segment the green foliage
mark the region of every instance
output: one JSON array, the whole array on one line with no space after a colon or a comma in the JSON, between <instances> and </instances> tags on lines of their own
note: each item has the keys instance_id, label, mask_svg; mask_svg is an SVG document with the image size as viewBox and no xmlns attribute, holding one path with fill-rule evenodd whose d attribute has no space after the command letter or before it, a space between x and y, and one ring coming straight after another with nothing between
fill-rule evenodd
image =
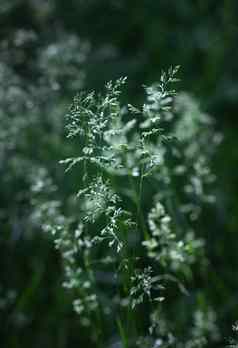
<instances>
[{"instance_id":1,"label":"green foliage","mask_svg":"<svg viewBox=\"0 0 238 348\"><path fill-rule=\"evenodd\" d=\"M104 0L70 1L2 0L0 8L1 31L0 36L0 179L0 249L1 259L0 296L1 346L10 348L33 347L93 347L103 331L102 347L139 346L143 348L157 346L189 347L203 345L210 347L223 345L222 338L229 336L230 324L237 316L237 278L233 275L237 267L237 228L238 224L237 179L238 146L237 141L237 0L223 2L182 0L177 2L157 1ZM77 135L66 140L64 124L65 110L76 93L75 104L81 111L75 119ZM166 72L160 78L160 69L177 63L182 66L182 90L188 90L194 97L182 92L176 95L168 79L177 79ZM115 80L122 75L128 76L113 96L114 81L103 93L104 81ZM101 140L96 133L78 134L82 119L101 134ZM213 158L213 152L220 140L213 128L223 132L224 140ZM65 165L72 168L65 177L58 159L67 159ZM69 111L68 125L73 124L73 110ZM201 111L197 98L201 101L202 109L210 113L209 117ZM90 103L88 90L96 90ZM214 186L214 172L219 178ZM146 83L144 95L141 83ZM55 241L56 253L51 239Z\"/></svg>"},{"instance_id":2,"label":"green foliage","mask_svg":"<svg viewBox=\"0 0 238 348\"><path fill-rule=\"evenodd\" d=\"M94 330L92 341L96 340L98 345L105 346L111 339L115 339L115 329L108 323L120 323L119 330L124 347L138 345L138 337L143 337L154 346L161 345L167 347L176 341L178 346L199 347L206 345L207 340L217 339L214 318L199 309L195 311L194 326L186 327L186 336L181 336L176 321L172 326L167 317L163 334L153 326L159 326L169 308L176 307L177 301L168 295L172 290L175 283L183 296L189 294L183 285L192 279L194 266L199 264L199 255L204 259L203 248L204 240L196 237L197 231L196 222L204 204L213 201L208 191L208 187L215 179L208 166L213 151L216 147L218 136L212 131L210 117L202 113L193 99L183 94L177 95L171 86L176 80L177 67L161 75L160 83L145 88L146 98L142 107L126 106L121 105L120 98L121 90L127 79L122 79L107 84L105 96L93 92L88 94L82 93L75 98L67 116L68 137L77 139L79 146L79 155L61 161L66 167L67 172L72 169L78 172L82 179L80 188L76 196L79 214L60 218L60 211L55 211L55 217L45 228L52 233L56 247L61 253L65 278L63 285L73 293L73 305L82 325ZM112 327L107 335L102 334L103 324ZM145 327L139 327L139 321L144 310ZM180 181L179 191L174 183L176 179ZM204 145L209 139L210 147L206 150Z\"/></svg>"}]
</instances>

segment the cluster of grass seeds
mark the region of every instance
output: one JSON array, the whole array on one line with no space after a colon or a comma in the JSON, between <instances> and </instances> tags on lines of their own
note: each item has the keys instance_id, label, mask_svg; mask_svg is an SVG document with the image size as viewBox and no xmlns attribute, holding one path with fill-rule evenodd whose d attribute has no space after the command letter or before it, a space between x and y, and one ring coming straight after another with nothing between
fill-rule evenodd
<instances>
[{"instance_id":1,"label":"cluster of grass seeds","mask_svg":"<svg viewBox=\"0 0 238 348\"><path fill-rule=\"evenodd\" d=\"M232 330L234 334L232 338L230 338L228 347L233 348L237 348L238 346L238 322L237 322L232 326Z\"/></svg>"},{"instance_id":2,"label":"cluster of grass seeds","mask_svg":"<svg viewBox=\"0 0 238 348\"><path fill-rule=\"evenodd\" d=\"M173 346L200 347L205 345L210 336L215 337L215 317L209 309L206 313L195 312L194 323L181 337L178 330L167 314L178 304L177 296L186 297L188 292L185 286L192 277L194 264L204 257L203 250L204 240L196 236L197 230L197 221L204 205L214 201L214 197L209 194L209 187L214 180L214 176L209 167L209 160L220 138L212 130L212 122L209 116L202 113L196 102L186 94L176 94L173 85L177 80L178 66L163 72L159 83L145 88L145 100L143 106L121 105L120 94L127 79L121 78L114 83L108 82L104 95L93 93L80 93L74 99L67 116L68 123L67 128L69 138L74 138L78 146L78 154L60 161L66 166L66 171L73 170L78 173L77 211L67 217L61 215L59 206L55 207L56 224L51 216L45 228L52 232L56 246L62 257L64 272L63 286L73 293L73 305L81 324L92 329L92 340L96 341L98 347L112 346L117 341L123 348L136 347L168 347ZM143 314L143 325L140 318ZM171 292L177 294L171 297Z\"/></svg>"}]
</instances>

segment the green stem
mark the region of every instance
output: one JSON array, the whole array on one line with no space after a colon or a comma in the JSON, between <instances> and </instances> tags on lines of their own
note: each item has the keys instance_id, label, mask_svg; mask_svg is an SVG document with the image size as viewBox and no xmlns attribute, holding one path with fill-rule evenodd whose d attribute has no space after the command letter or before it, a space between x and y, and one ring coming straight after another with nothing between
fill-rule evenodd
<instances>
[{"instance_id":1,"label":"green stem","mask_svg":"<svg viewBox=\"0 0 238 348\"><path fill-rule=\"evenodd\" d=\"M140 220L141 208L142 200L143 186L143 182L144 176L143 178L144 172L144 164L142 167L140 179L139 186L138 202L137 207L137 218L138 222Z\"/></svg>"},{"instance_id":2,"label":"green stem","mask_svg":"<svg viewBox=\"0 0 238 348\"><path fill-rule=\"evenodd\" d=\"M96 327L98 342L98 346L103 348L103 328L102 313L100 304L98 304L98 306L96 310ZM85 254L84 256L85 266L88 273L89 278L94 286L95 292L96 290L96 281L93 270L92 269L90 266L90 258L88 254Z\"/></svg>"},{"instance_id":3,"label":"green stem","mask_svg":"<svg viewBox=\"0 0 238 348\"><path fill-rule=\"evenodd\" d=\"M116 318L118 319L116 320L118 328L119 334L120 335L123 346L123 348L127 348L129 347L128 344L128 340L124 329L120 318Z\"/></svg>"},{"instance_id":4,"label":"green stem","mask_svg":"<svg viewBox=\"0 0 238 348\"><path fill-rule=\"evenodd\" d=\"M141 226L144 236L145 239L147 240L149 236L147 230L146 225L144 220L144 216L142 210L141 211L142 203L143 191L144 173L145 168L144 163L141 168L141 171L139 185L139 189L137 203L137 225L140 226Z\"/></svg>"}]
</instances>

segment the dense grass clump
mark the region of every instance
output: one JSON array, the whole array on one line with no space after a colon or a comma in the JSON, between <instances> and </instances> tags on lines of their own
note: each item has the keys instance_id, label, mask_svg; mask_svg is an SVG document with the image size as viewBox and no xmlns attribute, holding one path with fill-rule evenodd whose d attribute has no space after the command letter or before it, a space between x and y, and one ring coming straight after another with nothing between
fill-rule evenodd
<instances>
[{"instance_id":1,"label":"dense grass clump","mask_svg":"<svg viewBox=\"0 0 238 348\"><path fill-rule=\"evenodd\" d=\"M75 170L78 175L78 191L71 207L74 211L65 215L61 213L64 203L52 201L42 207L50 213L47 220L44 213L44 228L52 233L56 247L61 254L64 271L63 286L70 291L74 309L81 323L90 333L90 340L98 347L113 346L132 347L201 347L212 341L216 341L219 336L214 312L208 303L199 304L199 294L193 289L193 282L206 265L206 257L204 253L204 240L199 230L199 219L204 206L213 202L214 198L209 192L209 188L214 181L214 176L209 167L209 162L220 137L214 133L211 118L202 112L193 98L183 93L177 94L172 86L177 80L176 75L178 66L162 73L159 83L145 88L146 95L143 106L121 105L120 97L123 86L126 82L125 78L107 84L105 95L81 93L75 97L67 115L68 138L73 138L78 145L78 155L61 160L67 171Z\"/></svg>"}]
</instances>

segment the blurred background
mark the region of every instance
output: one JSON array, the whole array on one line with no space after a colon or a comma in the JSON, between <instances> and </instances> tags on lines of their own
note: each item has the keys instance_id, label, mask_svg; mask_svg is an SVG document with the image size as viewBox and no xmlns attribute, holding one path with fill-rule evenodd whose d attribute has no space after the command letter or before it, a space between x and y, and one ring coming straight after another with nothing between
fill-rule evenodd
<instances>
[{"instance_id":1,"label":"blurred background","mask_svg":"<svg viewBox=\"0 0 238 348\"><path fill-rule=\"evenodd\" d=\"M0 0L0 201L0 347L27 347L87 347L87 334L82 331L72 310L70 298L61 287L62 278L60 261L49 236L42 232L35 198L42 190L50 176L59 188L58 196L62 202L75 190L75 180L68 180L58 162L73 152L73 146L65 138L65 115L75 93L81 89L102 89L106 81L115 79L121 76L129 76L123 99L139 105L143 97L143 86L158 81L162 70L172 65L181 65L179 90L185 90L197 98L203 110L211 114L215 121L217 131L223 134L223 140L211 165L217 176L216 190L217 202L204 216L202 235L206 241L206 251L210 263L207 276L199 281L199 286L217 314L217 322L221 335L218 346L222 347L231 331L231 324L238 319L238 236L238 63L238 0L215 1L211 0L181 0L177 1L161 0L48 0ZM49 183L49 187L54 191L54 185Z\"/></svg>"}]
</instances>

